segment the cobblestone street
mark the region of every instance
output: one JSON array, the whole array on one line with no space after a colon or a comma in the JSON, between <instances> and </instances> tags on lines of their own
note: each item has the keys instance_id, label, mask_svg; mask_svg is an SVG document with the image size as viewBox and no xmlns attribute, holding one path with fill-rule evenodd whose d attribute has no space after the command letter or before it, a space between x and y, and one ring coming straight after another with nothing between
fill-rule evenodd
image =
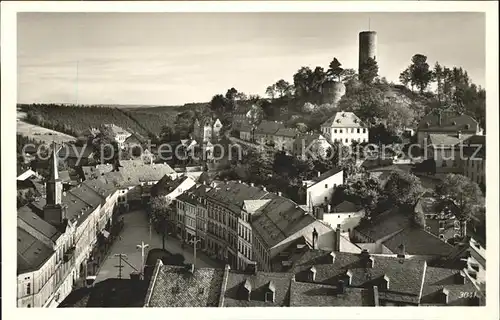
<instances>
[{"instance_id":1,"label":"cobblestone street","mask_svg":"<svg viewBox=\"0 0 500 320\"><path fill-rule=\"evenodd\" d=\"M130 273L140 269L141 263L141 250L136 247L142 243L149 244L149 248L145 250L145 258L146 260L148 250L156 248L162 248L162 235L158 234L152 229L150 239L149 224L146 213L142 210L135 210L123 215L124 221L124 228L120 235L113 244L107 257L98 272L96 282L102 281L109 278L117 278L119 274L119 258L114 254L126 254L125 260L122 264L122 278L129 278ZM180 241L172 237L167 237L165 242L166 250L174 254L179 253L184 255L186 263L193 263L193 248L188 246L181 248ZM223 267L223 263L214 260L210 258L201 251L197 251L197 261L196 265L200 267Z\"/></svg>"}]
</instances>

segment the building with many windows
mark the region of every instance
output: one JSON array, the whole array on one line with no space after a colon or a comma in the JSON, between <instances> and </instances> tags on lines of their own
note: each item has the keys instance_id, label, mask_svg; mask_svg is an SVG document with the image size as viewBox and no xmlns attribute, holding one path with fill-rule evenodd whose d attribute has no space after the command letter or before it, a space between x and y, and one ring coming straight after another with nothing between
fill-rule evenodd
<instances>
[{"instance_id":1,"label":"building with many windows","mask_svg":"<svg viewBox=\"0 0 500 320\"><path fill-rule=\"evenodd\" d=\"M347 145L350 145L355 142L360 143L366 143L369 139L369 131L367 126L363 124L359 118L353 112L337 112L321 125L321 132L328 139L330 143L339 143Z\"/></svg>"},{"instance_id":2,"label":"building with many windows","mask_svg":"<svg viewBox=\"0 0 500 320\"><path fill-rule=\"evenodd\" d=\"M192 188L177 198L177 230L181 238L192 245L195 234L201 242L199 247L210 255L227 262L233 269L244 270L256 263L262 270L271 270L271 260L292 241L301 237L306 237L310 243L315 243L316 247L332 248L334 240L334 232L332 228L317 220L292 201L277 194L268 192L265 188L234 181L220 182L216 181L209 185L199 185Z\"/></svg>"}]
</instances>

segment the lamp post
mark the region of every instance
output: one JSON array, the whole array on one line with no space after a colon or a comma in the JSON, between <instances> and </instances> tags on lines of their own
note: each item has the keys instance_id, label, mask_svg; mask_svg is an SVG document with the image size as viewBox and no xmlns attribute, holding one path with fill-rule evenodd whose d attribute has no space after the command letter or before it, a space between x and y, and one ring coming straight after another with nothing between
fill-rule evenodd
<instances>
[{"instance_id":1,"label":"lamp post","mask_svg":"<svg viewBox=\"0 0 500 320\"><path fill-rule=\"evenodd\" d=\"M203 239L196 239L197 237L195 236L194 240L191 241L192 244L193 242L194 250L194 258L193 265L196 266L196 257L197 247L197 243L198 243Z\"/></svg>"},{"instance_id":2,"label":"lamp post","mask_svg":"<svg viewBox=\"0 0 500 320\"><path fill-rule=\"evenodd\" d=\"M139 243L137 246L138 249L141 249L141 267L140 272L141 276L143 276L144 270L144 252L149 246L149 244L145 244L142 240L140 245Z\"/></svg>"}]
</instances>

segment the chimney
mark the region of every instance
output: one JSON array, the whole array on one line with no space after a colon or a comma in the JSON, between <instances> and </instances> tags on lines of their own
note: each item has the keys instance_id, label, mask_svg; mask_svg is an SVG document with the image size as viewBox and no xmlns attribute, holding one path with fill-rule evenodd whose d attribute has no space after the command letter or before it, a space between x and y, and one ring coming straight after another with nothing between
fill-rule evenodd
<instances>
[{"instance_id":1,"label":"chimney","mask_svg":"<svg viewBox=\"0 0 500 320\"><path fill-rule=\"evenodd\" d=\"M335 252L330 252L329 256L328 254L329 261L332 265L335 261L335 256L336 258Z\"/></svg>"},{"instance_id":2,"label":"chimney","mask_svg":"<svg viewBox=\"0 0 500 320\"><path fill-rule=\"evenodd\" d=\"M280 190L278 193L278 196L282 197L280 196L282 196L282 192Z\"/></svg>"},{"instance_id":3,"label":"chimney","mask_svg":"<svg viewBox=\"0 0 500 320\"><path fill-rule=\"evenodd\" d=\"M335 236L334 251L339 252L340 252L341 233L341 230L338 228L336 228L335 232Z\"/></svg>"},{"instance_id":4,"label":"chimney","mask_svg":"<svg viewBox=\"0 0 500 320\"><path fill-rule=\"evenodd\" d=\"M465 284L465 273L464 275L463 271L461 271L455 275L455 278L456 284L460 284L461 285Z\"/></svg>"},{"instance_id":5,"label":"chimney","mask_svg":"<svg viewBox=\"0 0 500 320\"><path fill-rule=\"evenodd\" d=\"M312 234L312 246L313 248L311 249L315 250L316 248L316 243L318 236L318 234L315 228L314 227Z\"/></svg>"},{"instance_id":6,"label":"chimney","mask_svg":"<svg viewBox=\"0 0 500 320\"><path fill-rule=\"evenodd\" d=\"M345 284L349 286L351 285L352 281L352 272L349 270L347 270L345 274Z\"/></svg>"},{"instance_id":7,"label":"chimney","mask_svg":"<svg viewBox=\"0 0 500 320\"><path fill-rule=\"evenodd\" d=\"M195 269L195 265L193 264L188 264L187 267L187 271L192 275L194 275Z\"/></svg>"},{"instance_id":8,"label":"chimney","mask_svg":"<svg viewBox=\"0 0 500 320\"><path fill-rule=\"evenodd\" d=\"M382 279L382 282L380 288L381 286L381 290L385 290L385 291L389 290L390 286L390 280L388 276L386 275L384 275Z\"/></svg>"},{"instance_id":9,"label":"chimney","mask_svg":"<svg viewBox=\"0 0 500 320\"><path fill-rule=\"evenodd\" d=\"M460 139L462 138L462 134L461 131L458 131L457 134L457 138Z\"/></svg>"},{"instance_id":10,"label":"chimney","mask_svg":"<svg viewBox=\"0 0 500 320\"><path fill-rule=\"evenodd\" d=\"M377 286L373 286L373 294L374 302L374 306L379 306L379 295L378 288Z\"/></svg>"},{"instance_id":11,"label":"chimney","mask_svg":"<svg viewBox=\"0 0 500 320\"><path fill-rule=\"evenodd\" d=\"M316 274L317 271L315 267L313 266L309 269L310 275L310 281L313 281L314 283Z\"/></svg>"},{"instance_id":12,"label":"chimney","mask_svg":"<svg viewBox=\"0 0 500 320\"><path fill-rule=\"evenodd\" d=\"M439 111L438 114L438 125L441 126L442 124L442 118L441 111Z\"/></svg>"},{"instance_id":13,"label":"chimney","mask_svg":"<svg viewBox=\"0 0 500 320\"><path fill-rule=\"evenodd\" d=\"M399 247L398 245L398 252L397 257L400 258L404 259L406 254L405 247L404 243L403 245L402 243Z\"/></svg>"},{"instance_id":14,"label":"chimney","mask_svg":"<svg viewBox=\"0 0 500 320\"><path fill-rule=\"evenodd\" d=\"M331 213L332 212L331 209L331 204L328 204L327 207L327 213Z\"/></svg>"},{"instance_id":15,"label":"chimney","mask_svg":"<svg viewBox=\"0 0 500 320\"><path fill-rule=\"evenodd\" d=\"M321 176L321 172L319 170L317 173L318 178L319 177Z\"/></svg>"},{"instance_id":16,"label":"chimney","mask_svg":"<svg viewBox=\"0 0 500 320\"><path fill-rule=\"evenodd\" d=\"M368 258L370 257L369 252L367 249L363 249L361 253L360 254L361 257L364 258Z\"/></svg>"},{"instance_id":17,"label":"chimney","mask_svg":"<svg viewBox=\"0 0 500 320\"><path fill-rule=\"evenodd\" d=\"M444 287L441 291L442 303L447 304L448 304L449 300L449 290L445 288Z\"/></svg>"},{"instance_id":18,"label":"chimney","mask_svg":"<svg viewBox=\"0 0 500 320\"><path fill-rule=\"evenodd\" d=\"M251 187L254 187L254 183L252 181L250 184Z\"/></svg>"},{"instance_id":19,"label":"chimney","mask_svg":"<svg viewBox=\"0 0 500 320\"><path fill-rule=\"evenodd\" d=\"M264 191L268 191L267 190L265 186L262 186L262 190Z\"/></svg>"},{"instance_id":20,"label":"chimney","mask_svg":"<svg viewBox=\"0 0 500 320\"><path fill-rule=\"evenodd\" d=\"M374 264L374 258L372 257L368 257L367 261L366 262L366 268L373 268Z\"/></svg>"},{"instance_id":21,"label":"chimney","mask_svg":"<svg viewBox=\"0 0 500 320\"><path fill-rule=\"evenodd\" d=\"M345 292L345 284L343 280L339 280L338 283L338 294L344 294Z\"/></svg>"}]
</instances>

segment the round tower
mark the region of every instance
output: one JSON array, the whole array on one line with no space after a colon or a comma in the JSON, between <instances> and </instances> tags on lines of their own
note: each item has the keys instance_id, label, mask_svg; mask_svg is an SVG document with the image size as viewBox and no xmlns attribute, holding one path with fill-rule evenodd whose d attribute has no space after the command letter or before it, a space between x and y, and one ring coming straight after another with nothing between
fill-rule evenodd
<instances>
[{"instance_id":1,"label":"round tower","mask_svg":"<svg viewBox=\"0 0 500 320\"><path fill-rule=\"evenodd\" d=\"M359 59L358 72L362 71L361 70L361 65L369 58L376 60L377 48L377 33L374 31L364 31L359 33Z\"/></svg>"},{"instance_id":2,"label":"round tower","mask_svg":"<svg viewBox=\"0 0 500 320\"><path fill-rule=\"evenodd\" d=\"M322 102L325 104L330 104L336 107L341 98L345 95L346 91L346 87L345 86L342 82L331 81L327 81L325 82L324 82L321 89L322 93Z\"/></svg>"}]
</instances>

